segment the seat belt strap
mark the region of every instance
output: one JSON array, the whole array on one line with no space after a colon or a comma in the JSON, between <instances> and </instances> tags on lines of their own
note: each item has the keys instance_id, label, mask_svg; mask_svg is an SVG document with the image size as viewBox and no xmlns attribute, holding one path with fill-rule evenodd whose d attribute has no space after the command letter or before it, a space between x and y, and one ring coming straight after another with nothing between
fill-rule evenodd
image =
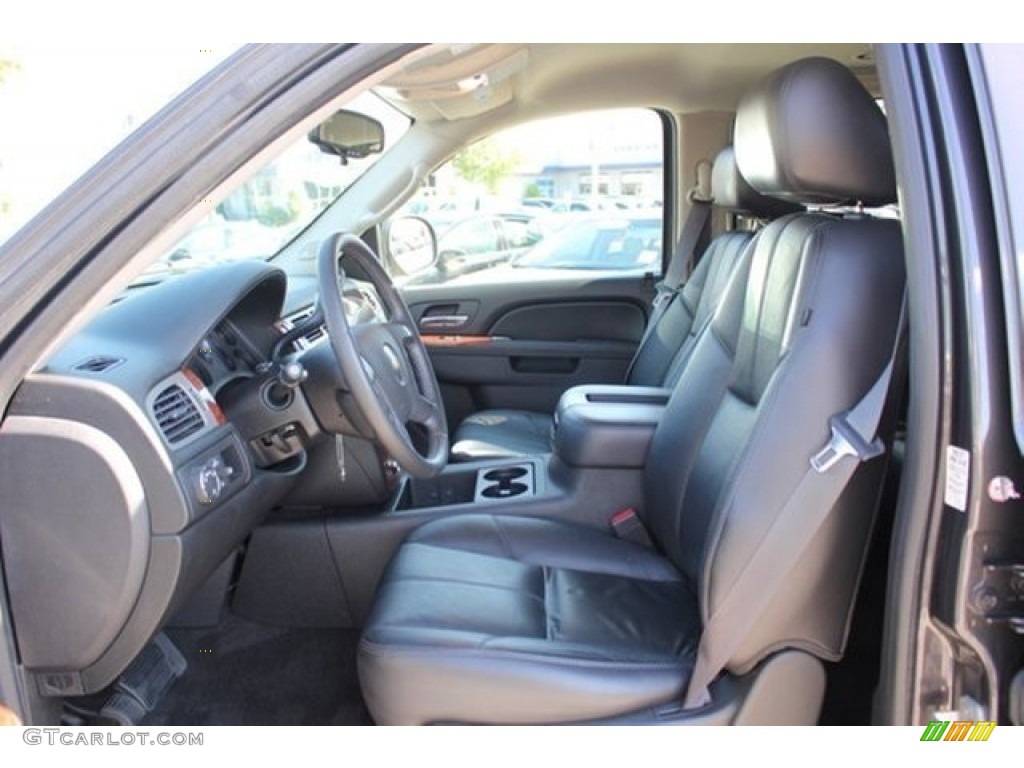
<instances>
[{"instance_id":1,"label":"seat belt strap","mask_svg":"<svg viewBox=\"0 0 1024 768\"><path fill-rule=\"evenodd\" d=\"M636 361L666 311L691 273L699 252L706 248L709 239L712 204L709 176L710 163L702 160L697 169L698 184L689 194L691 207L663 278L656 286L657 292L653 301L651 314L634 356L627 371L626 382L630 379Z\"/></svg>"},{"instance_id":2,"label":"seat belt strap","mask_svg":"<svg viewBox=\"0 0 1024 768\"><path fill-rule=\"evenodd\" d=\"M656 319L676 296L692 270L698 251L707 245L711 219L711 201L693 198L690 204L690 211L686 218L683 228L662 282L658 283L648 328L654 327Z\"/></svg>"},{"instance_id":3,"label":"seat belt strap","mask_svg":"<svg viewBox=\"0 0 1024 768\"><path fill-rule=\"evenodd\" d=\"M690 207L682 232L670 259L663 277L657 287L658 293L654 300L654 311L663 303L671 300L691 274L698 257L706 246L709 238L711 210L713 195L711 184L713 166L708 160L702 159L695 166L695 186L686 194ZM652 321L648 327L653 327L654 313L652 313Z\"/></svg>"},{"instance_id":4,"label":"seat belt strap","mask_svg":"<svg viewBox=\"0 0 1024 768\"><path fill-rule=\"evenodd\" d=\"M657 284L650 316L633 357L627 369L625 381L630 382L636 364L669 307L676 298L686 277L685 264L692 262L692 255L709 229L711 207L710 203L695 200L692 205L681 236L674 252L664 279Z\"/></svg>"},{"instance_id":5,"label":"seat belt strap","mask_svg":"<svg viewBox=\"0 0 1024 768\"><path fill-rule=\"evenodd\" d=\"M655 311L652 315L652 324L657 311L662 304L672 299L687 279L696 259L698 251L707 238L712 207L710 200L700 199L693 197L691 201L691 207L679 239L665 274L657 286L658 291L653 304Z\"/></svg>"},{"instance_id":6,"label":"seat belt strap","mask_svg":"<svg viewBox=\"0 0 1024 768\"><path fill-rule=\"evenodd\" d=\"M889 361L880 375L857 404L847 412L833 416L829 421L831 436L829 441L810 461L810 466L797 485L762 541L715 612L708 619L699 642L695 667L689 683L684 705L686 709L698 708L710 702L709 686L741 647L772 597L776 594L791 568L791 563L773 555L783 543L794 553L802 553L826 519L860 464L884 453L884 444L877 435L901 348L906 308L905 294L899 317L896 340Z\"/></svg>"}]
</instances>

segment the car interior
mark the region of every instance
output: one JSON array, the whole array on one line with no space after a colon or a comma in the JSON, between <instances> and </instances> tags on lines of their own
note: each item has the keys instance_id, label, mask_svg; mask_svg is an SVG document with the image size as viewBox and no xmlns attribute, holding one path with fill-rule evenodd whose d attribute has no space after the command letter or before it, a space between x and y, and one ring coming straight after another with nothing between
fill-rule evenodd
<instances>
[{"instance_id":1,"label":"car interior","mask_svg":"<svg viewBox=\"0 0 1024 768\"><path fill-rule=\"evenodd\" d=\"M0 483L9 502L0 518L0 541L20 664L29 676L35 722L132 725L675 724L679 725L868 724L878 671L889 534L899 483L906 372L905 264L892 148L871 46L858 44L438 44L416 48L360 85L409 118L409 128L351 186L268 260L224 261L131 288L58 338L20 385L0 427ZM511 281L404 282L390 266L413 239L437 249L436 234L424 219L395 214L439 165L483 137L541 118L627 107L654 110L664 134L662 271L586 272ZM363 153L328 131L330 112L352 121L348 94L294 123L346 161Z\"/></svg>"}]
</instances>

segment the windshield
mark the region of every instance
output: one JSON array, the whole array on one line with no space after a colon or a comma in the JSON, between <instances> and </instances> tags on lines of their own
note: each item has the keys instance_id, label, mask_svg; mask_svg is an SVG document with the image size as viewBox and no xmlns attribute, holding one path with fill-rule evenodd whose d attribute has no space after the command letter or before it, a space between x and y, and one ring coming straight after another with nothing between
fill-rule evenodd
<instances>
[{"instance_id":1,"label":"windshield","mask_svg":"<svg viewBox=\"0 0 1024 768\"><path fill-rule=\"evenodd\" d=\"M11 43L18 36L9 34L6 42L0 42L0 136L0 246L53 199L159 109L234 51L233 45L200 49L182 44L159 45L114 39L98 45L84 36L73 46L56 46L49 34L34 42Z\"/></svg>"},{"instance_id":2,"label":"windshield","mask_svg":"<svg viewBox=\"0 0 1024 768\"><path fill-rule=\"evenodd\" d=\"M325 153L304 136L261 169L219 204L133 283L137 286L160 281L166 276L202 268L213 264L245 260L265 260L271 258L303 231L351 185L375 163L379 155L348 159L344 164L337 156ZM366 92L347 104L346 109L375 117L385 127L385 148L398 140L411 124L407 117L371 92Z\"/></svg>"}]
</instances>

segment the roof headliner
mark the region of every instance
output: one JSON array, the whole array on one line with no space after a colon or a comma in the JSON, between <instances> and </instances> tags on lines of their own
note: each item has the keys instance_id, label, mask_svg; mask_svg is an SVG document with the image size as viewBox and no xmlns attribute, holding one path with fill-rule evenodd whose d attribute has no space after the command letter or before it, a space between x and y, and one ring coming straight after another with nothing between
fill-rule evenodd
<instances>
[{"instance_id":1,"label":"roof headliner","mask_svg":"<svg viewBox=\"0 0 1024 768\"><path fill-rule=\"evenodd\" d=\"M519 119L579 110L632 105L665 108L677 113L708 111L733 111L742 93L754 80L791 61L816 54L836 59L853 69L874 93L878 90L870 44L592 44L438 44L426 47L412 56L401 71L391 76L378 91L418 121L441 122L477 117L513 103Z\"/></svg>"}]
</instances>

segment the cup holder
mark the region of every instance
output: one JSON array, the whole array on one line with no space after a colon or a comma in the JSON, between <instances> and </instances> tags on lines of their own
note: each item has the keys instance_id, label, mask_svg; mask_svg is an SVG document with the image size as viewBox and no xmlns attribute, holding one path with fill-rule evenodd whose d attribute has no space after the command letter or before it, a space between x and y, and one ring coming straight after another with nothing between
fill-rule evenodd
<instances>
[{"instance_id":1,"label":"cup holder","mask_svg":"<svg viewBox=\"0 0 1024 768\"><path fill-rule=\"evenodd\" d=\"M507 498L517 496L528 491L528 486L524 483L508 481L503 481L495 484L490 485L482 490L482 495L487 498Z\"/></svg>"},{"instance_id":2,"label":"cup holder","mask_svg":"<svg viewBox=\"0 0 1024 768\"><path fill-rule=\"evenodd\" d=\"M476 500L481 501L509 499L515 497L533 495L533 468L529 465L514 465L483 470L478 473L476 491Z\"/></svg>"},{"instance_id":3,"label":"cup holder","mask_svg":"<svg viewBox=\"0 0 1024 768\"><path fill-rule=\"evenodd\" d=\"M529 473L526 467L517 466L515 467L510 467L490 470L485 472L483 476L485 480L501 483L507 483L522 478ZM523 483L515 483L519 486Z\"/></svg>"}]
</instances>

